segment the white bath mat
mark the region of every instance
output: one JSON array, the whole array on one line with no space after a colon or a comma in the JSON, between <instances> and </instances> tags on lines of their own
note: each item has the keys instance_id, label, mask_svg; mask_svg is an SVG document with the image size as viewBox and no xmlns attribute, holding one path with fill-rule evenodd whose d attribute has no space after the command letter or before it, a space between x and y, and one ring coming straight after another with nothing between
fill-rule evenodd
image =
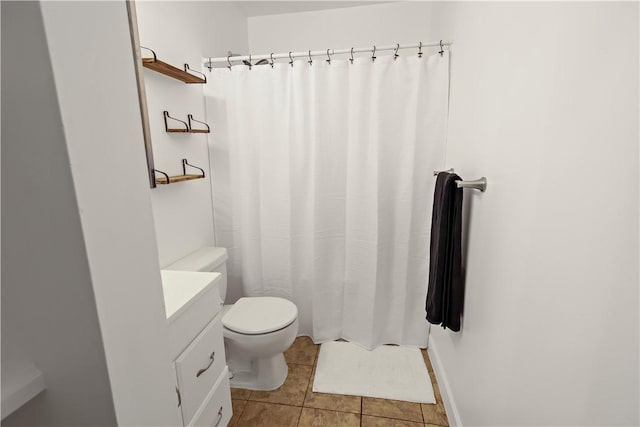
<instances>
[{"instance_id":1,"label":"white bath mat","mask_svg":"<svg viewBox=\"0 0 640 427\"><path fill-rule=\"evenodd\" d=\"M429 374L421 353L417 348L398 346L381 346L369 351L349 342L328 342L321 345L313 387L313 392L363 396L423 403L436 403Z\"/></svg>"}]
</instances>

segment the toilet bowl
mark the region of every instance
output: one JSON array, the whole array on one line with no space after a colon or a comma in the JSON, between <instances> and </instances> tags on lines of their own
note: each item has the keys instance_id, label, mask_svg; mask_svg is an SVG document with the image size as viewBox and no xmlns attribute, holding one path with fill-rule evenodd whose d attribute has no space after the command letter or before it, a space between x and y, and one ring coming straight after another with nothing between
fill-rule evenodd
<instances>
[{"instance_id":1,"label":"toilet bowl","mask_svg":"<svg viewBox=\"0 0 640 427\"><path fill-rule=\"evenodd\" d=\"M288 368L283 354L294 341L298 331L298 310L294 303L283 298L273 297L242 297L234 304L224 306L222 312L223 333L227 365L229 366L231 386L254 390L272 390L281 386L287 377ZM227 252L225 248L204 247L165 268L171 270L215 272L222 274L219 288L222 301L226 298L227 280L226 268Z\"/></svg>"},{"instance_id":2,"label":"toilet bowl","mask_svg":"<svg viewBox=\"0 0 640 427\"><path fill-rule=\"evenodd\" d=\"M228 365L233 375L231 382L236 387L258 390L273 390L282 385L287 376L288 369L283 352L290 347L294 341L298 331L297 309L294 303L282 298L268 297L246 297L238 300L234 305L225 307L225 312L222 318L224 339Z\"/></svg>"}]
</instances>

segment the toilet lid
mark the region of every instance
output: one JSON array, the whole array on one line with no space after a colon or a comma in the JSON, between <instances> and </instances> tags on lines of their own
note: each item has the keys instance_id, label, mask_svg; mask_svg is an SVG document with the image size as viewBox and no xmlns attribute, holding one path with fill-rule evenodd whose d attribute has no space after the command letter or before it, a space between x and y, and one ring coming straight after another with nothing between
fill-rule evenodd
<instances>
[{"instance_id":1,"label":"toilet lid","mask_svg":"<svg viewBox=\"0 0 640 427\"><path fill-rule=\"evenodd\" d=\"M226 313L222 319L223 326L235 332L243 334L264 334L279 330L287 326L295 321L298 313L296 305L286 299L274 297L245 297L238 300Z\"/></svg>"}]
</instances>

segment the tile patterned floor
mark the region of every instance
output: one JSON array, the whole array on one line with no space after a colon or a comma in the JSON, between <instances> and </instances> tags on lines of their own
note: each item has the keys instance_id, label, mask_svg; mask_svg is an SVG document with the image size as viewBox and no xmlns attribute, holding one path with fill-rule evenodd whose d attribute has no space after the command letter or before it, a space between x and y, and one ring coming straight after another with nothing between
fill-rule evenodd
<instances>
[{"instance_id":1,"label":"tile patterned floor","mask_svg":"<svg viewBox=\"0 0 640 427\"><path fill-rule=\"evenodd\" d=\"M321 427L325 426L356 427L425 427L448 426L448 422L435 376L426 351L422 351L432 382L437 404L423 404L365 397L338 395L312 392L312 387L319 348L307 337L298 337L292 346L285 354L289 369L289 374L284 384L279 389L268 392L232 389L233 416L228 427Z\"/></svg>"}]
</instances>

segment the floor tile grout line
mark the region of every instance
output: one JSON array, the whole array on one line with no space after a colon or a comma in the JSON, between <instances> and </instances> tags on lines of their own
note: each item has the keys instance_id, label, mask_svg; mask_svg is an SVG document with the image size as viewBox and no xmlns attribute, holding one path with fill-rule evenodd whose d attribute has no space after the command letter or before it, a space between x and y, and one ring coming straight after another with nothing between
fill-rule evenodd
<instances>
[{"instance_id":1,"label":"floor tile grout line","mask_svg":"<svg viewBox=\"0 0 640 427\"><path fill-rule=\"evenodd\" d=\"M297 424L296 422L296 427L299 427L300 426L300 422L302 413L302 408L301 406L300 411L298 415Z\"/></svg>"},{"instance_id":2,"label":"floor tile grout line","mask_svg":"<svg viewBox=\"0 0 640 427\"><path fill-rule=\"evenodd\" d=\"M307 382L307 386L305 388L305 393L302 402L302 407L303 409L305 403L309 387L314 376L314 369L312 365L311 372L311 373ZM301 408L300 416L298 422L298 426L299 424L302 412L302 410Z\"/></svg>"},{"instance_id":3,"label":"floor tile grout line","mask_svg":"<svg viewBox=\"0 0 640 427\"><path fill-rule=\"evenodd\" d=\"M311 365L292 363L294 362L286 362L289 364L296 365L311 366L311 372L305 388L305 391L301 406L299 407L300 409L296 426L299 427L304 406L310 382L311 381L313 376L314 366L313 361ZM317 355L317 350L316 353Z\"/></svg>"},{"instance_id":4,"label":"floor tile grout line","mask_svg":"<svg viewBox=\"0 0 640 427\"><path fill-rule=\"evenodd\" d=\"M240 421L240 419L249 403L255 403L269 405L273 405L284 406L288 407L295 408L302 410L302 407L300 406L289 405L280 403L267 402L257 401L246 401L246 403L241 412L240 416L238 417L238 421ZM299 419L301 415L301 412L300 412L296 426L299 424Z\"/></svg>"},{"instance_id":5,"label":"floor tile grout line","mask_svg":"<svg viewBox=\"0 0 640 427\"><path fill-rule=\"evenodd\" d=\"M382 418L393 420L404 421L418 423L427 424L424 422L414 420L399 418L392 417L388 416L384 416L372 414L366 414L362 413L361 415L365 415L373 417ZM439 427L443 427L445 426L441 426ZM438 424L433 424L436 425Z\"/></svg>"},{"instance_id":6,"label":"floor tile grout line","mask_svg":"<svg viewBox=\"0 0 640 427\"><path fill-rule=\"evenodd\" d=\"M250 402L256 403L260 403L270 405L277 405L290 407L297 408L302 408L302 406L293 405L289 404L279 403L274 402L256 401L252 401Z\"/></svg>"},{"instance_id":7,"label":"floor tile grout line","mask_svg":"<svg viewBox=\"0 0 640 427\"><path fill-rule=\"evenodd\" d=\"M248 401L271 404L276 404L293 407L302 408L304 407L304 400L305 398L306 400L306 395L309 383L312 373L313 375L313 370L312 368L310 377L307 383L307 385L305 389L305 395L303 400L301 404L299 405L285 403L277 402L273 402L261 400L252 400L253 393L253 390L249 396ZM302 365L294 363L289 363L292 365L303 366L307 366L308 368L308 365Z\"/></svg>"},{"instance_id":8,"label":"floor tile grout line","mask_svg":"<svg viewBox=\"0 0 640 427\"><path fill-rule=\"evenodd\" d=\"M323 411L340 412L338 413L353 414L360 415L361 413L354 412L350 411L333 409L325 408L320 408L312 406L305 405L301 408L306 409L304 408L310 409Z\"/></svg>"},{"instance_id":9,"label":"floor tile grout line","mask_svg":"<svg viewBox=\"0 0 640 427\"><path fill-rule=\"evenodd\" d=\"M306 408L317 410L321 410L351 414L360 415L361 419L363 415L394 420L414 422L426 424L422 410L420 406L420 412L422 419L422 421L413 420L388 416L384 416L376 414L364 414L363 409L364 396L356 396L361 398L360 412L359 414L349 411L314 407L305 405L306 397L308 390L309 383L312 379L310 378L305 391L305 398L303 401L302 405L297 405L285 403L256 400L252 400L249 398L246 402L250 402L268 404L278 405L303 409ZM440 424L434 423L429 423L441 427L447 427ZM382 400L388 400L387 398Z\"/></svg>"},{"instance_id":10,"label":"floor tile grout line","mask_svg":"<svg viewBox=\"0 0 640 427\"><path fill-rule=\"evenodd\" d=\"M354 414L360 416L360 423L361 425L363 416L368 416L377 418L381 418L389 420L406 421L408 422L421 423L420 421L392 417L373 414L364 414L362 411L362 400L361 403L361 411L359 414L352 412L332 409L322 408L317 408L309 406L300 406L283 403L247 400L245 405L242 410L240 416L243 414L247 404L250 402L255 403L259 403L269 405L276 405L289 407L293 408L297 408L301 410L301 414L303 409L305 408L322 411L337 412L348 414ZM441 427L447 427L448 425L443 425L436 423L429 423L436 426ZM427 424L423 417L422 424Z\"/></svg>"},{"instance_id":11,"label":"floor tile grout line","mask_svg":"<svg viewBox=\"0 0 640 427\"><path fill-rule=\"evenodd\" d=\"M323 408L318 408L311 406L304 406L306 405L301 406L283 403L277 402L262 401L254 400L248 400L244 402L250 403L248 402L257 403L268 404L284 406L303 409L307 408L310 409L324 411L340 412L340 413L360 415L362 413L350 412L352 411L339 410ZM384 418L394 419L395 418L383 417Z\"/></svg>"},{"instance_id":12,"label":"floor tile grout line","mask_svg":"<svg viewBox=\"0 0 640 427\"><path fill-rule=\"evenodd\" d=\"M276 402L267 401L259 400L248 400L247 402L261 403L268 404L272 404L285 406L298 408L302 408L304 406L300 405L290 404L286 403Z\"/></svg>"},{"instance_id":13,"label":"floor tile grout line","mask_svg":"<svg viewBox=\"0 0 640 427\"><path fill-rule=\"evenodd\" d=\"M383 416L374 415L366 414L366 416L374 418L378 418L386 420L398 421L398 420L407 422L412 423L422 424L426 424L419 421L407 420L405 420ZM446 427L448 426L443 426L438 424L430 423L431 424L435 426L442 427ZM363 416L365 416L364 413Z\"/></svg>"},{"instance_id":14,"label":"floor tile grout line","mask_svg":"<svg viewBox=\"0 0 640 427\"><path fill-rule=\"evenodd\" d=\"M287 365L294 364L292 365L306 366L310 366L312 367L316 365L314 364L310 364L295 362L290 361L286 361Z\"/></svg>"},{"instance_id":15,"label":"floor tile grout line","mask_svg":"<svg viewBox=\"0 0 640 427\"><path fill-rule=\"evenodd\" d=\"M235 424L233 427L237 426L249 402L250 401L246 400L241 411L240 410L240 414L239 414Z\"/></svg>"}]
</instances>

